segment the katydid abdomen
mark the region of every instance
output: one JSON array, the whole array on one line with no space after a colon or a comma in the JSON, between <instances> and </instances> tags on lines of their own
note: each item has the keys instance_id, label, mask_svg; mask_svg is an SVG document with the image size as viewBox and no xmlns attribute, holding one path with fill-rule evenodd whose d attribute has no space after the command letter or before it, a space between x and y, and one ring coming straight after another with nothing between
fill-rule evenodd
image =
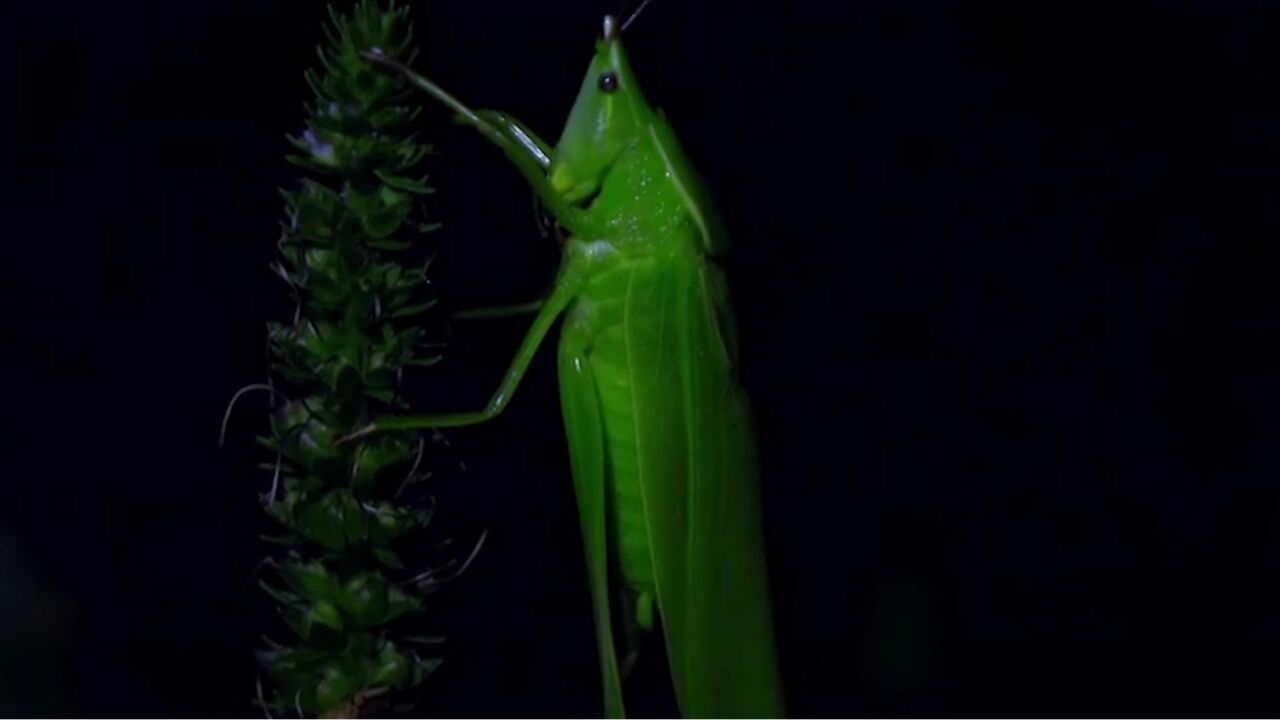
<instances>
[{"instance_id":1,"label":"katydid abdomen","mask_svg":"<svg viewBox=\"0 0 1280 720\"><path fill-rule=\"evenodd\" d=\"M638 594L652 595L654 578L650 544L637 462L636 435L632 389L625 354L615 351L616 344L610 341L622 335L619 330L603 333L598 351L592 352L593 370L600 399L605 442L606 474L609 496L610 535L618 551L617 564L620 577L627 588Z\"/></svg>"}]
</instances>

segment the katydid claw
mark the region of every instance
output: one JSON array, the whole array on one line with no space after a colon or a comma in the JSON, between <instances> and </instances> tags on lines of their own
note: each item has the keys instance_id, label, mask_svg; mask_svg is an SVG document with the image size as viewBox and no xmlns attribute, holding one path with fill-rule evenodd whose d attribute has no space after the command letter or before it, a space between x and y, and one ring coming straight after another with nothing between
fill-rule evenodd
<instances>
[{"instance_id":1,"label":"katydid claw","mask_svg":"<svg viewBox=\"0 0 1280 720\"><path fill-rule=\"evenodd\" d=\"M350 441L372 433L377 429L375 425L371 423L359 429L346 435L342 436L335 441L335 445L342 445Z\"/></svg>"}]
</instances>

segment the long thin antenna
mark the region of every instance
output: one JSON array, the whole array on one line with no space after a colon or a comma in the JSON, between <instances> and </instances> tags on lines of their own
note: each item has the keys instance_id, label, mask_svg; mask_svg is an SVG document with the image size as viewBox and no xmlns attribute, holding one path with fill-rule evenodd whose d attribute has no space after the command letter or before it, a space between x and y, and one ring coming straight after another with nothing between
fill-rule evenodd
<instances>
[{"instance_id":1,"label":"long thin antenna","mask_svg":"<svg viewBox=\"0 0 1280 720\"><path fill-rule=\"evenodd\" d=\"M630 24L635 20L651 1L652 0L643 0L634 12L621 24L620 29L621 32L625 32Z\"/></svg>"}]
</instances>

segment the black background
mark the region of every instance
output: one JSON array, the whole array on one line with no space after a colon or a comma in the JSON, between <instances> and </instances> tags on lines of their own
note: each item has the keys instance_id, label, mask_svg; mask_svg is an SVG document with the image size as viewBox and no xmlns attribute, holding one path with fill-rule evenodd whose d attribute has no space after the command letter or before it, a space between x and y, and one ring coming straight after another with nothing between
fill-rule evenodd
<instances>
[{"instance_id":1,"label":"black background","mask_svg":"<svg viewBox=\"0 0 1280 720\"><path fill-rule=\"evenodd\" d=\"M733 229L731 276L743 337L743 372L763 427L768 535L785 672L794 715L1276 714L1280 657L1279 481L1280 337L1275 230L1280 126L1280 13L1266 3L702 2L656 0L630 32L629 53L649 99L666 110ZM282 135L298 130L324 6L314 1L228 0L207 4L24 3L2 11L14 78L6 83L4 270L5 450L1 531L1 712L253 716L254 650L271 612L254 582L264 485L250 441L267 400L253 395L237 409L227 449L217 448L218 425L232 392L264 377L264 324L290 312L282 285L267 271L283 210L276 189L295 180ZM488 425L449 433L441 469L439 524L465 551L485 527L490 537L469 571L440 594L435 615L450 642L418 710L425 715L594 716L600 692L551 354L543 351L506 415ZM422 68L469 104L506 109L554 141L584 72L607 2L414 2ZM534 231L527 189L496 151L431 107L433 245L435 286L450 308L528 300L548 285L557 249ZM420 379L426 403L470 408L487 398L525 327L513 320L455 326L445 360Z\"/></svg>"}]
</instances>

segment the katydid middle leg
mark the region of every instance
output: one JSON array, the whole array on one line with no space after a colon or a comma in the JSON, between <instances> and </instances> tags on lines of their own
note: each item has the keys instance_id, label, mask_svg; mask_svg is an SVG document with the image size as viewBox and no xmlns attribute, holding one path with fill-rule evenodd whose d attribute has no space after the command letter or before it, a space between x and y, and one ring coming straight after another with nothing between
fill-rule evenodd
<instances>
[{"instance_id":1,"label":"katydid middle leg","mask_svg":"<svg viewBox=\"0 0 1280 720\"><path fill-rule=\"evenodd\" d=\"M375 432L391 430L412 430L473 425L492 419L504 410L522 379L530 363L553 324L578 293L582 285L581 274L570 266L558 279L554 290L540 308L507 370L503 380L484 408L480 410L446 414L418 415L397 415L382 417L340 439L340 443Z\"/></svg>"},{"instance_id":2,"label":"katydid middle leg","mask_svg":"<svg viewBox=\"0 0 1280 720\"><path fill-rule=\"evenodd\" d=\"M453 317L457 319L490 319L532 313L541 309L545 302L542 298L530 302L515 304L467 309L453 313Z\"/></svg>"}]
</instances>

